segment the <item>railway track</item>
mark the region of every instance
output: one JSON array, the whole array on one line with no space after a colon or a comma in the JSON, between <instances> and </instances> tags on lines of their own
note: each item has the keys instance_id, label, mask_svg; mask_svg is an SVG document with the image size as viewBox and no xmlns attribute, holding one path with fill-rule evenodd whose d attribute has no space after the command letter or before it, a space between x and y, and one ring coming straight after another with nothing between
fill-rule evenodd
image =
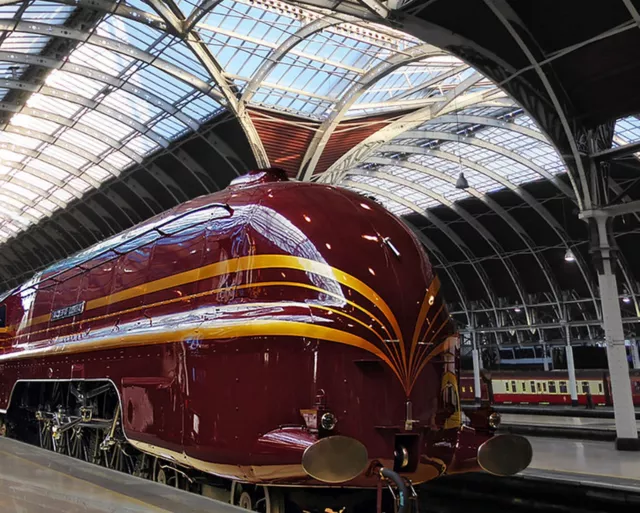
<instances>
[{"instance_id":1,"label":"railway track","mask_svg":"<svg viewBox=\"0 0 640 513\"><path fill-rule=\"evenodd\" d=\"M454 476L444 477L421 486L419 490L420 502L420 513L494 513L498 512L519 513L537 512L572 513L584 512L595 513L617 513L636 512L640 509L640 490L636 492L610 489L577 483L560 482L545 479L526 477L500 478L486 474L465 474Z\"/></svg>"}]
</instances>

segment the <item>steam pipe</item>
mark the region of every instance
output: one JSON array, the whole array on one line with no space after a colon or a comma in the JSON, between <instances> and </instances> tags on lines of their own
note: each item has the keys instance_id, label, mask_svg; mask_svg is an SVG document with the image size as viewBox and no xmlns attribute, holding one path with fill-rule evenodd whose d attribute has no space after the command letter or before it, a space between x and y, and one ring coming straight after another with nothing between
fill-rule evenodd
<instances>
[{"instance_id":1,"label":"steam pipe","mask_svg":"<svg viewBox=\"0 0 640 513\"><path fill-rule=\"evenodd\" d=\"M388 468L382 467L379 472L381 476L391 481L396 485L398 492L398 508L397 513L405 513L407 506L408 502L407 500L408 496L408 492L406 484L403 478L399 474Z\"/></svg>"}]
</instances>

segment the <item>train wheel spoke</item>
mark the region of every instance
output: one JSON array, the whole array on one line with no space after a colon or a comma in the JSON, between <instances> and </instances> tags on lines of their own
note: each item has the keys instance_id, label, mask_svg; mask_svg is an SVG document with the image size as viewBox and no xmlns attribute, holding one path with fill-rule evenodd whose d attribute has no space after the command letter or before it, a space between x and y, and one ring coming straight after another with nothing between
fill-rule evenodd
<instances>
[{"instance_id":1,"label":"train wheel spoke","mask_svg":"<svg viewBox=\"0 0 640 513\"><path fill-rule=\"evenodd\" d=\"M40 438L40 446L45 449L49 450L53 450L53 438L52 427L50 421L46 420L40 422L39 432Z\"/></svg>"}]
</instances>

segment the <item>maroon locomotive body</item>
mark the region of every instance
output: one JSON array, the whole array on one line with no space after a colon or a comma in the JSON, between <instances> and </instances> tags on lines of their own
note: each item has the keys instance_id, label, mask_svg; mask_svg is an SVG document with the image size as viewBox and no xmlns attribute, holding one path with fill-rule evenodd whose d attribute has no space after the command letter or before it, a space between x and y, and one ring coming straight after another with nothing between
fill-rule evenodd
<instances>
[{"instance_id":1,"label":"maroon locomotive body","mask_svg":"<svg viewBox=\"0 0 640 513\"><path fill-rule=\"evenodd\" d=\"M273 485L376 487L379 467L393 468L417 484L448 472L476 469L478 448L493 436L488 419L476 415L475 426L463 426L458 393L459 343L428 260L416 239L398 220L373 201L349 191L323 185L287 181L279 171L263 169L240 178L222 192L194 199L51 267L1 298L6 320L0 340L0 413L20 427L28 417L64 432L66 423L88 427L94 422L113 422L100 446L104 451L118 434L139 451L175 465L240 482ZM118 400L110 415L89 399L107 384ZM59 383L69 386L75 400L61 408Z\"/></svg>"}]
</instances>

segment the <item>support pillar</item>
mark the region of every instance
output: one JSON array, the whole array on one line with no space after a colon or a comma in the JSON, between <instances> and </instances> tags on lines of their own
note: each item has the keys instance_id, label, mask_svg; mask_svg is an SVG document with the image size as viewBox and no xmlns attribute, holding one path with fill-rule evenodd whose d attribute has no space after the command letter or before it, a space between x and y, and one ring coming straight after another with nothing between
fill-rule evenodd
<instances>
[{"instance_id":1,"label":"support pillar","mask_svg":"<svg viewBox=\"0 0 640 513\"><path fill-rule=\"evenodd\" d=\"M628 364L625 346L625 338L622 324L617 282L613 269L612 254L607 231L607 214L594 216L597 228L599 257L598 274L603 323L611 384L616 430L616 448L620 450L640 450L634 407L632 400L631 387Z\"/></svg>"},{"instance_id":2,"label":"support pillar","mask_svg":"<svg viewBox=\"0 0 640 513\"><path fill-rule=\"evenodd\" d=\"M571 345L570 329L568 324L565 325L566 341L566 347L565 345L566 355L567 367L569 378L569 389L571 400L571 406L578 406L578 399L576 379L575 369L572 346Z\"/></svg>"},{"instance_id":3,"label":"support pillar","mask_svg":"<svg viewBox=\"0 0 640 513\"><path fill-rule=\"evenodd\" d=\"M474 391L475 403L479 405L482 401L481 393L482 395L480 372L480 360L479 351L477 348L475 332L472 332L472 337L473 347L472 352L473 364L474 386Z\"/></svg>"},{"instance_id":4,"label":"support pillar","mask_svg":"<svg viewBox=\"0 0 640 513\"><path fill-rule=\"evenodd\" d=\"M547 348L545 343L544 340L541 340L542 349L543 355L543 367L544 371L549 371L549 361L547 355Z\"/></svg>"},{"instance_id":5,"label":"support pillar","mask_svg":"<svg viewBox=\"0 0 640 513\"><path fill-rule=\"evenodd\" d=\"M638 348L637 342L635 338L632 338L630 342L632 343L630 345L632 358L633 368L636 369L640 369L640 352Z\"/></svg>"}]
</instances>

